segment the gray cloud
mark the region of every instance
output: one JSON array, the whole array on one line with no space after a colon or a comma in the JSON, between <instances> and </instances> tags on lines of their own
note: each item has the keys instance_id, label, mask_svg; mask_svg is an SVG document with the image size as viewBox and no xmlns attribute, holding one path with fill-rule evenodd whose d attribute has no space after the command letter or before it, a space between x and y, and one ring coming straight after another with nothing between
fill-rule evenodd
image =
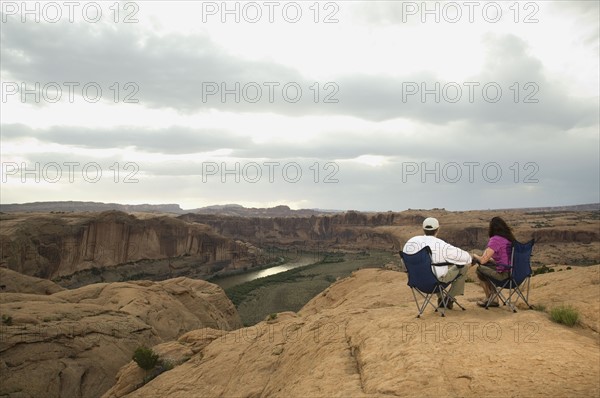
<instances>
[{"instance_id":1,"label":"gray cloud","mask_svg":"<svg viewBox=\"0 0 600 398\"><path fill-rule=\"evenodd\" d=\"M206 152L227 148L247 147L249 139L245 137L239 137L223 130L199 129L186 128L177 126L161 129L152 129L140 127L120 127L112 129L102 128L91 128L67 126L54 126L44 129L34 129L22 124L2 125L2 140L13 140L28 137L35 138L43 142L60 144L93 149L103 149L129 147L133 147L137 150L144 152L172 154L182 154Z\"/></svg>"},{"instance_id":2,"label":"gray cloud","mask_svg":"<svg viewBox=\"0 0 600 398\"><path fill-rule=\"evenodd\" d=\"M599 201L600 165L598 128L598 98L570 98L565 89L549 77L541 61L532 55L526 41L513 35L485 36L486 60L481 72L468 80L479 84L473 104L466 101L467 89L462 83L463 100L453 104L442 97L437 104L429 94L424 102L418 94L403 99L403 90L423 82L430 89L440 77L426 72L398 77L357 74L336 77L337 92L321 86L320 101L315 103L310 88L314 82L295 69L265 61L247 61L222 51L208 36L171 34L161 37L138 32L124 25L108 27L86 24L26 24L2 23L1 51L3 76L23 82L98 82L106 90L104 98L110 101L109 87L115 82L137 82L139 104L152 108L173 108L185 114L213 108L223 111L305 116L310 115L347 115L372 121L406 118L415 122L411 131L381 131L376 123L371 131L347 132L343 125L307 141L291 144L283 138L257 143L236 128L196 129L179 126L155 129L139 127L81 128L66 124L33 129L24 124L2 124L1 143L17 144L21 139L36 138L44 144L59 144L71 147L72 153L40 152L41 144L32 154L23 146L23 153L2 154L24 158L30 168L34 164L77 162L80 170L86 163L97 162L105 173L100 183L90 183L80 178L57 189L45 189L43 184L17 184L2 190L2 201L66 200L96 200L130 202L201 202L205 204L241 201L301 202L307 207L371 210L442 207L458 210L570 204ZM265 97L254 105L245 101L202 100L202 82L279 82L297 82L304 91L299 103L286 103L279 95L272 104ZM206 180L202 178L203 162L200 158L192 160L154 161L152 155L190 155L225 148L232 149L231 157L211 159L220 167L223 160L230 169L256 162L266 174L265 160L279 162L274 183L269 182L265 173L259 182L222 180L219 172ZM580 2L563 7L577 21L590 21L591 31L572 39L597 49L597 2ZM434 175L420 171L406 176L406 165L423 167L449 171L449 163L463 166L460 181L450 181L442 174L437 182ZM496 82L504 91L498 103L488 103L481 96L481 85ZM293 162L301 166L303 180L292 184L281 176L283 165ZM487 181L482 174L482 166L494 161L504 173L498 182ZM385 156L388 162L377 168L347 160L364 155ZM136 163L138 183L122 184L129 170L123 166L134 158L151 160ZM383 18L396 25L398 14L388 13L377 4L381 12L370 16L373 25ZM327 162L337 162L336 183L324 184ZM468 181L464 162L479 162L473 182ZM78 148L106 150L94 159ZM516 104L510 86L520 82L519 100ZM333 93L338 103L322 103L325 93ZM110 150L132 148L131 159ZM114 182L114 163L121 165L119 184ZM528 93L539 103L523 103ZM319 181L315 181L315 163L319 168ZM525 182L528 176L539 182ZM519 173L515 181L515 165Z\"/></svg>"},{"instance_id":3,"label":"gray cloud","mask_svg":"<svg viewBox=\"0 0 600 398\"><path fill-rule=\"evenodd\" d=\"M277 64L236 58L218 49L207 37L170 35L142 39L141 35L125 28L111 29L88 24L49 25L5 23L3 27L2 52L4 70L20 82L78 82L82 85L88 82L97 82L103 89L105 97L111 97L110 87L116 82L123 84L133 82L140 87L134 97L144 106L175 109L184 112L213 108L226 111L243 112L272 112L293 116L338 114L355 116L376 121L386 120L400 117L441 124L459 120L478 120L486 123L521 124L545 124L566 128L597 123L597 100L570 99L563 90L545 77L541 62L528 54L525 42L515 36L493 37L486 39L490 49L485 67L479 76L474 76L467 82L445 82L430 74L421 73L400 78L364 75L341 76L329 86L320 81L318 102L314 99L313 81L304 77L297 71ZM239 103L232 94L221 97L224 82L226 89L234 89L239 81ZM422 96L424 89L430 90L439 87L437 101L433 94ZM296 96L298 86L302 90L298 102L292 103ZM327 95L338 103L323 103ZM202 96L208 90L218 90L217 94ZM260 89L261 96L257 103L252 103L257 97ZM526 99L539 101L535 103L523 103ZM121 96L132 92L121 89ZM289 83L286 92L284 99L283 87ZM25 56L13 56L20 50ZM515 103L515 90L520 96ZM418 90L414 95L408 90Z\"/></svg>"}]
</instances>

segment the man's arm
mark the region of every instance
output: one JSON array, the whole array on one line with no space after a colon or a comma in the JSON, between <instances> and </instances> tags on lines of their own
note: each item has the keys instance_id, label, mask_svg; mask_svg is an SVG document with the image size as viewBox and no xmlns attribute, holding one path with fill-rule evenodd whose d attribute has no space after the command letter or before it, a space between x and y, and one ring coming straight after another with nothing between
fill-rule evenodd
<instances>
[{"instance_id":1,"label":"man's arm","mask_svg":"<svg viewBox=\"0 0 600 398\"><path fill-rule=\"evenodd\" d=\"M472 261L471 255L467 252L459 248L453 246L449 244L447 244L443 247L442 254L444 261L455 264L459 265L463 265L470 264Z\"/></svg>"}]
</instances>

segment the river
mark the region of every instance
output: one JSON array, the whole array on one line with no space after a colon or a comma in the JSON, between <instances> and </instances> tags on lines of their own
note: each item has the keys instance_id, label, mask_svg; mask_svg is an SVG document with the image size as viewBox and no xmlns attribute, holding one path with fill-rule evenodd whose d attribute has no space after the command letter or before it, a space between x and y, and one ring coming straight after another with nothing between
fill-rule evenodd
<instances>
[{"instance_id":1,"label":"river","mask_svg":"<svg viewBox=\"0 0 600 398\"><path fill-rule=\"evenodd\" d=\"M301 255L288 261L285 264L268 268L225 277L212 280L211 283L217 284L224 289L260 278L269 276L296 268L312 264L319 260L313 255Z\"/></svg>"}]
</instances>

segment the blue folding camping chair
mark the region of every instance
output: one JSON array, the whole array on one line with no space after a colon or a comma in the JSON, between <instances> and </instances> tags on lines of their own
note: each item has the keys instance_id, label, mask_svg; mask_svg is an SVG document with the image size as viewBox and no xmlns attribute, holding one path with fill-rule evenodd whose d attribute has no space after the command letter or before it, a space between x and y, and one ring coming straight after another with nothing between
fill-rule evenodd
<instances>
[{"instance_id":1,"label":"blue folding camping chair","mask_svg":"<svg viewBox=\"0 0 600 398\"><path fill-rule=\"evenodd\" d=\"M436 312L440 310L441 316L445 317L445 310L451 301L457 305L463 310L466 310L454 298L448 294L446 290L456 278L450 282L442 282L437 279L433 269L434 266L443 266L452 265L447 263L439 264L433 264L431 248L426 246L414 254L408 254L401 251L400 254L406 268L408 275L408 280L407 285L411 288L416 305L419 312L416 318L420 317L428 304L432 306ZM435 305L431 300L433 294L439 294L441 299L439 305ZM419 303L416 292L425 300L421 305Z\"/></svg>"},{"instance_id":2,"label":"blue folding camping chair","mask_svg":"<svg viewBox=\"0 0 600 398\"><path fill-rule=\"evenodd\" d=\"M509 273L509 278L504 280L497 280L487 276L483 275L492 285L495 289L487 300L485 308L489 310L489 305L497 298L510 307L513 312L517 312L515 305L520 297L531 310L533 306L529 304L528 299L529 295L530 277L532 274L530 259L535 241L533 239L526 243L513 242L512 247L511 264L507 265L510 268ZM502 292L503 289L508 289L508 297L505 297ZM526 293L524 294L521 287L526 281ZM513 296L516 296L513 302Z\"/></svg>"}]
</instances>

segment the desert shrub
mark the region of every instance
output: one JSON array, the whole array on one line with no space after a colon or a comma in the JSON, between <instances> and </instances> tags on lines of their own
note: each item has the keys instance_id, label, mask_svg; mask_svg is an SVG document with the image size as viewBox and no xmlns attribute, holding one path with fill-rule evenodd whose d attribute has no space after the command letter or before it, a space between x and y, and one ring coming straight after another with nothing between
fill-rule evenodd
<instances>
[{"instance_id":1,"label":"desert shrub","mask_svg":"<svg viewBox=\"0 0 600 398\"><path fill-rule=\"evenodd\" d=\"M547 267L546 265L543 265L533 270L533 274L534 276L537 275L551 272L555 272L556 271L552 268Z\"/></svg>"},{"instance_id":2,"label":"desert shrub","mask_svg":"<svg viewBox=\"0 0 600 398\"><path fill-rule=\"evenodd\" d=\"M2 323L8 326L12 326L12 316L2 315Z\"/></svg>"},{"instance_id":3,"label":"desert shrub","mask_svg":"<svg viewBox=\"0 0 600 398\"><path fill-rule=\"evenodd\" d=\"M465 283L475 283L475 280L469 277L466 277L465 279Z\"/></svg>"},{"instance_id":4,"label":"desert shrub","mask_svg":"<svg viewBox=\"0 0 600 398\"><path fill-rule=\"evenodd\" d=\"M135 351L132 359L137 363L139 367L147 371L153 369L157 364L159 356L151 348L143 347L138 347Z\"/></svg>"},{"instance_id":5,"label":"desert shrub","mask_svg":"<svg viewBox=\"0 0 600 398\"><path fill-rule=\"evenodd\" d=\"M271 313L270 315L269 313L268 320L275 320L277 318L278 314L276 313Z\"/></svg>"},{"instance_id":6,"label":"desert shrub","mask_svg":"<svg viewBox=\"0 0 600 398\"><path fill-rule=\"evenodd\" d=\"M569 326L573 326L578 322L579 316L578 311L569 305L563 305L553 308L550 312L551 319L555 322L563 324Z\"/></svg>"},{"instance_id":7,"label":"desert shrub","mask_svg":"<svg viewBox=\"0 0 600 398\"><path fill-rule=\"evenodd\" d=\"M326 253L324 256L323 260L320 262L325 263L331 263L344 262L344 254L340 253Z\"/></svg>"}]
</instances>

